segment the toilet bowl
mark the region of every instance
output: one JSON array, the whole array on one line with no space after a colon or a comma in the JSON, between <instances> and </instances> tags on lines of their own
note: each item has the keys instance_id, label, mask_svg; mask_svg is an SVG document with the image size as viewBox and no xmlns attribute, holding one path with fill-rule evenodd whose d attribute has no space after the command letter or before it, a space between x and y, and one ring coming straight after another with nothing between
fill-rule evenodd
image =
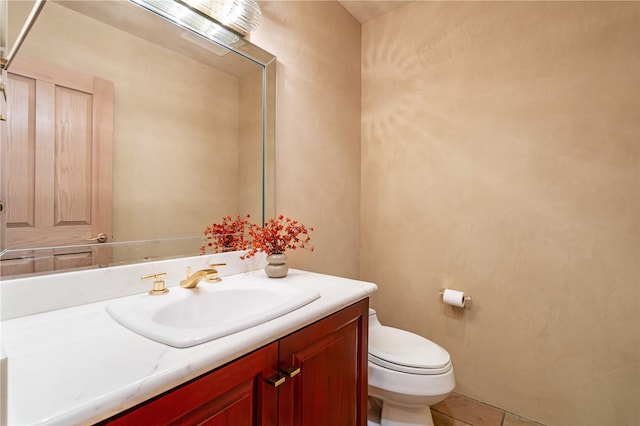
<instances>
[{"instance_id":1,"label":"toilet bowl","mask_svg":"<svg viewBox=\"0 0 640 426\"><path fill-rule=\"evenodd\" d=\"M433 426L430 406L444 400L454 389L455 381L450 357L447 351L438 345L420 336L407 331L385 326L379 322L375 310L369 309L368 392L369 396L368 419L368 426Z\"/></svg>"}]
</instances>

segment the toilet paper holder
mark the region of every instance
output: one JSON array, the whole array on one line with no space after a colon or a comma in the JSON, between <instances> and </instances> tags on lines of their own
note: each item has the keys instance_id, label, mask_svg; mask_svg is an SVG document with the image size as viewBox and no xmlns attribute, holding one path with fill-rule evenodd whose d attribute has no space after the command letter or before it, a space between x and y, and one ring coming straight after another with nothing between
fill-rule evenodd
<instances>
[{"instance_id":1,"label":"toilet paper holder","mask_svg":"<svg viewBox=\"0 0 640 426\"><path fill-rule=\"evenodd\" d=\"M464 301L462 301L462 306L460 307L464 307L465 304L469 302L471 302L471 296L467 295L463 293L464 294ZM452 289L441 288L438 293L444 300L444 294L445 290L450 290ZM457 293L461 293L463 292L459 292L456 290L452 290L452 291Z\"/></svg>"},{"instance_id":2,"label":"toilet paper holder","mask_svg":"<svg viewBox=\"0 0 640 426\"><path fill-rule=\"evenodd\" d=\"M465 301L469 302L472 299L471 296L467 295L464 296ZM439 291L439 295L442 296L444 295L445 288L441 288Z\"/></svg>"}]
</instances>

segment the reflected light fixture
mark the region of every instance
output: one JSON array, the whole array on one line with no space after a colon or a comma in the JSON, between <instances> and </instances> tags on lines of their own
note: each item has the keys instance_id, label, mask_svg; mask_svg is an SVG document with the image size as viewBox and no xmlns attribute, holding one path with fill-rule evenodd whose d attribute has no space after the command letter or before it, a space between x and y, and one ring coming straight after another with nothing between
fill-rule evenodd
<instances>
[{"instance_id":1,"label":"reflected light fixture","mask_svg":"<svg viewBox=\"0 0 640 426\"><path fill-rule=\"evenodd\" d=\"M231 45L237 42L259 26L262 21L262 15L258 4L253 0L131 0L131 1L203 36L223 45Z\"/></svg>"}]
</instances>

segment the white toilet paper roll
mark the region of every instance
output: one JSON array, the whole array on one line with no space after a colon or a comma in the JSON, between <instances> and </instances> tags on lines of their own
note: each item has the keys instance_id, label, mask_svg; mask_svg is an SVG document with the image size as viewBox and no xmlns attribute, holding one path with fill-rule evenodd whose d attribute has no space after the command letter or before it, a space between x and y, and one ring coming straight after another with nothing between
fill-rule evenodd
<instances>
[{"instance_id":1,"label":"white toilet paper roll","mask_svg":"<svg viewBox=\"0 0 640 426\"><path fill-rule=\"evenodd\" d=\"M464 292L459 291L450 289L445 289L443 293L443 299L444 303L454 306L464 308L466 301L465 297Z\"/></svg>"}]
</instances>

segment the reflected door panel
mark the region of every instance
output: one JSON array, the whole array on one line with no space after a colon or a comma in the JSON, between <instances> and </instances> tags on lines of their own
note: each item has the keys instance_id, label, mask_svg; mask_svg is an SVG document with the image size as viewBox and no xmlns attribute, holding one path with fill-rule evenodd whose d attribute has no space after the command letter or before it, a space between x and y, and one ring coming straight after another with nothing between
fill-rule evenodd
<instances>
[{"instance_id":1,"label":"reflected door panel","mask_svg":"<svg viewBox=\"0 0 640 426\"><path fill-rule=\"evenodd\" d=\"M8 248L69 246L86 244L89 239L101 233L111 236L112 209L111 200L114 89L112 82L95 77L81 74L35 60L19 58L8 74L7 94L10 100L8 104L8 141L3 157L2 177L7 183L5 207ZM37 272L57 269L56 265L68 267L70 262L78 267L95 263L108 263L108 259L94 259L91 247L84 246L53 255L51 259L13 260L18 273ZM3 263L5 272L8 265Z\"/></svg>"}]
</instances>

